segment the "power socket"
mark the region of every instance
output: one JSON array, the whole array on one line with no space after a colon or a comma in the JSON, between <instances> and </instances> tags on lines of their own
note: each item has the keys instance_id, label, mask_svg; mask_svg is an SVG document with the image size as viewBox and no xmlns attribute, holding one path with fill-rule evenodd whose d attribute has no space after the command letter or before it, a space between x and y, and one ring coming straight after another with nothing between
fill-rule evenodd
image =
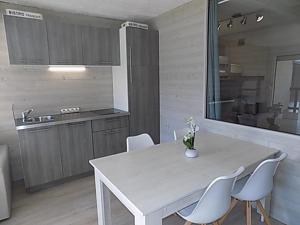
<instances>
[{"instance_id":1,"label":"power socket","mask_svg":"<svg viewBox=\"0 0 300 225\"><path fill-rule=\"evenodd\" d=\"M61 114L71 113L75 113L80 111L80 108L78 107L73 107L71 108L64 108L60 110Z\"/></svg>"}]
</instances>

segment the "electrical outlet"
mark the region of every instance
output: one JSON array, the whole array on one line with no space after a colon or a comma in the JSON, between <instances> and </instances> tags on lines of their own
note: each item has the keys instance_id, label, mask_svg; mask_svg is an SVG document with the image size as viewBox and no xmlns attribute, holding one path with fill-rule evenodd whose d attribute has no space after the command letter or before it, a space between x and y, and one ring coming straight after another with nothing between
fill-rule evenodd
<instances>
[{"instance_id":1,"label":"electrical outlet","mask_svg":"<svg viewBox=\"0 0 300 225\"><path fill-rule=\"evenodd\" d=\"M75 113L80 111L80 108L78 107L73 107L71 108L64 108L60 110L61 114L71 113Z\"/></svg>"}]
</instances>

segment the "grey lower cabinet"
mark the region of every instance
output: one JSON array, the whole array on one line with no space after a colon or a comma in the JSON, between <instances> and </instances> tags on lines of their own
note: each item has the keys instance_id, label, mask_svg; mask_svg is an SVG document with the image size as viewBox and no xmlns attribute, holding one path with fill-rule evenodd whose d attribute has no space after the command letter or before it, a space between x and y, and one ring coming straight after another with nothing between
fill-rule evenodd
<instances>
[{"instance_id":1,"label":"grey lower cabinet","mask_svg":"<svg viewBox=\"0 0 300 225\"><path fill-rule=\"evenodd\" d=\"M84 122L70 123L59 126L60 139L61 147L61 157L64 177L67 177L81 174L93 170L89 163L89 159L93 159L93 155L92 134L91 127L91 121L86 121Z\"/></svg>"},{"instance_id":2,"label":"grey lower cabinet","mask_svg":"<svg viewBox=\"0 0 300 225\"><path fill-rule=\"evenodd\" d=\"M18 131L21 151L21 156L26 190L33 190L42 188L46 186L55 184L55 181L62 180L69 177L87 174L92 170L89 160L114 154L126 151L126 139L129 135L128 116L115 117L97 120L62 124L45 127L28 129Z\"/></svg>"},{"instance_id":3,"label":"grey lower cabinet","mask_svg":"<svg viewBox=\"0 0 300 225\"><path fill-rule=\"evenodd\" d=\"M126 139L129 135L129 131L128 127L124 127L126 128L119 128L108 130L93 132L93 136L94 152L95 158L97 158L104 157L109 155L121 153L126 151Z\"/></svg>"},{"instance_id":4,"label":"grey lower cabinet","mask_svg":"<svg viewBox=\"0 0 300 225\"><path fill-rule=\"evenodd\" d=\"M52 181L57 180L63 177L63 173L60 150L60 142L58 130L58 126L50 126L52 127L47 127L25 130L19 131L19 135L21 151L21 155L25 184L26 188L28 188L48 183Z\"/></svg>"},{"instance_id":5,"label":"grey lower cabinet","mask_svg":"<svg viewBox=\"0 0 300 225\"><path fill-rule=\"evenodd\" d=\"M6 34L10 63L13 64L20 64L43 65L48 65L49 63L48 47L47 38L47 33L45 24L45 20L40 20L24 18L5 15L3 17L4 19Z\"/></svg>"}]
</instances>

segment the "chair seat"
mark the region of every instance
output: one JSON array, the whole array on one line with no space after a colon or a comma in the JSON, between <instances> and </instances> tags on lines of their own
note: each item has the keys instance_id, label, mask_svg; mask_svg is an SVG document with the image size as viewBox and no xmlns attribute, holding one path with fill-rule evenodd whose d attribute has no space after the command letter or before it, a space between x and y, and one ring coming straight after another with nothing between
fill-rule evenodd
<instances>
[{"instance_id":1,"label":"chair seat","mask_svg":"<svg viewBox=\"0 0 300 225\"><path fill-rule=\"evenodd\" d=\"M232 192L232 197L239 199L240 199L239 196L240 198L239 194L245 185L248 180L250 176L251 175L249 175L245 177L240 179L237 181L236 182L234 188Z\"/></svg>"},{"instance_id":2,"label":"chair seat","mask_svg":"<svg viewBox=\"0 0 300 225\"><path fill-rule=\"evenodd\" d=\"M191 205L190 205L183 209L178 212L177 212L180 216L184 218L190 215L193 211L197 205L198 201L196 202Z\"/></svg>"}]
</instances>

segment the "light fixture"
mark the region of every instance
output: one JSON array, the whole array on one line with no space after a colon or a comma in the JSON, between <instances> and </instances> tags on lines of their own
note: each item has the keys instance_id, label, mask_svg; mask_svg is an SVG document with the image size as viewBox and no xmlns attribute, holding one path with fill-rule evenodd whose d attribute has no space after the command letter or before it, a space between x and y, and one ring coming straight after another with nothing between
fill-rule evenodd
<instances>
[{"instance_id":1,"label":"light fixture","mask_svg":"<svg viewBox=\"0 0 300 225\"><path fill-rule=\"evenodd\" d=\"M219 23L217 28L218 30L219 31L222 25L223 24Z\"/></svg>"},{"instance_id":2,"label":"light fixture","mask_svg":"<svg viewBox=\"0 0 300 225\"><path fill-rule=\"evenodd\" d=\"M230 30L233 26L233 23L232 19L230 19L228 24L227 25L227 26Z\"/></svg>"},{"instance_id":3,"label":"light fixture","mask_svg":"<svg viewBox=\"0 0 300 225\"><path fill-rule=\"evenodd\" d=\"M86 68L85 66L73 66L75 65L69 66L64 66L57 65L53 66L49 66L48 71L53 72L83 72L87 69Z\"/></svg>"},{"instance_id":4,"label":"light fixture","mask_svg":"<svg viewBox=\"0 0 300 225\"><path fill-rule=\"evenodd\" d=\"M219 5L230 1L231 0L220 0L218 3Z\"/></svg>"},{"instance_id":5,"label":"light fixture","mask_svg":"<svg viewBox=\"0 0 300 225\"><path fill-rule=\"evenodd\" d=\"M246 25L247 21L247 16L244 16L240 23L243 25Z\"/></svg>"},{"instance_id":6,"label":"light fixture","mask_svg":"<svg viewBox=\"0 0 300 225\"><path fill-rule=\"evenodd\" d=\"M261 22L264 18L264 16L259 14L256 14L256 20L257 22Z\"/></svg>"}]
</instances>

